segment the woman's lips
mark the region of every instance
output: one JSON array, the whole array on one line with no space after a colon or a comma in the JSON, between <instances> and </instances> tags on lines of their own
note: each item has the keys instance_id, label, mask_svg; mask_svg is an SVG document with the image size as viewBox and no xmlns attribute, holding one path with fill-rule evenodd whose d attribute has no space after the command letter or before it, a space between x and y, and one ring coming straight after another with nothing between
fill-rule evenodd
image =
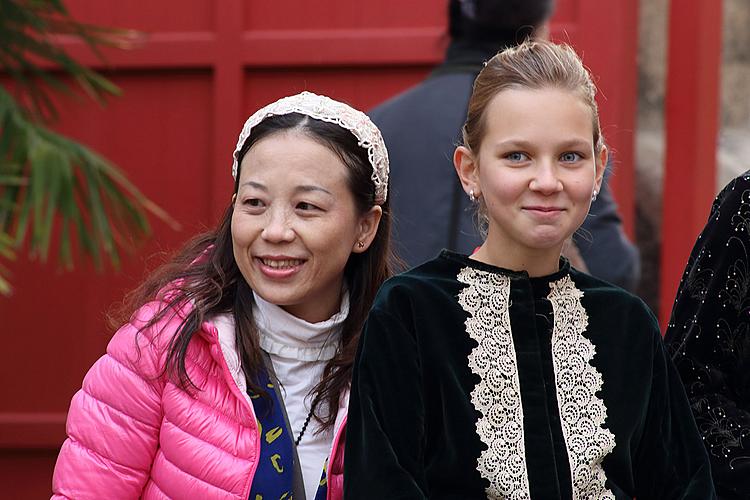
<instances>
[{"instance_id":1,"label":"woman's lips","mask_svg":"<svg viewBox=\"0 0 750 500\"><path fill-rule=\"evenodd\" d=\"M271 279L285 279L297 274L305 263L305 259L300 259L284 256L279 257L264 256L262 257L256 257L255 259L262 274Z\"/></svg>"}]
</instances>

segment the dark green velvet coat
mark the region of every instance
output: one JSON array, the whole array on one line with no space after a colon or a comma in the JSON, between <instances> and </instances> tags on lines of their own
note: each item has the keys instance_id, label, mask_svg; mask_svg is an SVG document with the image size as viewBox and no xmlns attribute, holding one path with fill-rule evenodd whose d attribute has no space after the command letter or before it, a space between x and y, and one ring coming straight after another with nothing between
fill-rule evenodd
<instances>
[{"instance_id":1,"label":"dark green velvet coat","mask_svg":"<svg viewBox=\"0 0 750 500\"><path fill-rule=\"evenodd\" d=\"M639 299L618 288L570 268L563 258L560 272L540 278L496 268L444 250L439 257L383 284L365 326L354 368L345 457L345 499L417 499L532 498L536 500L565 498L714 499L708 460L675 369L666 354L655 318Z\"/></svg>"}]
</instances>

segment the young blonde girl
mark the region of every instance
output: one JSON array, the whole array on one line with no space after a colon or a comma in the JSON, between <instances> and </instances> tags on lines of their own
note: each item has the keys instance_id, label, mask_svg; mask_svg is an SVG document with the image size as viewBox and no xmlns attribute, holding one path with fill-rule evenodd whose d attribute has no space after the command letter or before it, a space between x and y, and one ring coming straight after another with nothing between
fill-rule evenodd
<instances>
[{"instance_id":1,"label":"young blonde girl","mask_svg":"<svg viewBox=\"0 0 750 500\"><path fill-rule=\"evenodd\" d=\"M714 497L709 464L676 371L665 352L657 322L642 301L619 288L574 269L560 254L565 241L580 227L600 187L608 153L601 135L592 79L571 47L543 42L528 42L492 57L476 79L463 132L464 143L455 150L454 163L465 192L475 204L488 236L472 256L445 251L433 260L387 281L381 288L366 323L355 363L345 462L345 493L349 499L470 499L474 498L543 499L709 499Z\"/></svg>"}]
</instances>

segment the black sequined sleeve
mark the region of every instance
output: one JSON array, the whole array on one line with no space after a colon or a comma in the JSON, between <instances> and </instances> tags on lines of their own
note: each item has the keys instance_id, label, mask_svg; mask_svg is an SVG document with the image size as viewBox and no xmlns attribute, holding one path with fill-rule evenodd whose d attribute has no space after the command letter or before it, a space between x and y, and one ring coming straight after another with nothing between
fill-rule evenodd
<instances>
[{"instance_id":1,"label":"black sequined sleeve","mask_svg":"<svg viewBox=\"0 0 750 500\"><path fill-rule=\"evenodd\" d=\"M715 200L707 223L692 251L677 294L665 339L684 383L697 424L711 459L714 480L720 497L730 499L750 499L750 170L728 184Z\"/></svg>"}]
</instances>

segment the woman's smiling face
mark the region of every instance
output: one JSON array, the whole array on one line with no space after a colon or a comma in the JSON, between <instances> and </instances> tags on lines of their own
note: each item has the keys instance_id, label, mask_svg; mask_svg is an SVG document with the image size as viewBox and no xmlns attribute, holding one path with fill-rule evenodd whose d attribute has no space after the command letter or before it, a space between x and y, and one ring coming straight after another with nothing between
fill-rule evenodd
<instances>
[{"instance_id":1,"label":"woman's smiling face","mask_svg":"<svg viewBox=\"0 0 750 500\"><path fill-rule=\"evenodd\" d=\"M298 130L276 132L260 140L252 146L242 160L232 220L233 255L241 272L252 289L264 299L280 306L292 314L310 322L318 322L330 318L339 308L346 264L351 253L365 251L374 235L380 216L379 206L364 214L358 212L348 179L348 168L334 151Z\"/></svg>"}]
</instances>

